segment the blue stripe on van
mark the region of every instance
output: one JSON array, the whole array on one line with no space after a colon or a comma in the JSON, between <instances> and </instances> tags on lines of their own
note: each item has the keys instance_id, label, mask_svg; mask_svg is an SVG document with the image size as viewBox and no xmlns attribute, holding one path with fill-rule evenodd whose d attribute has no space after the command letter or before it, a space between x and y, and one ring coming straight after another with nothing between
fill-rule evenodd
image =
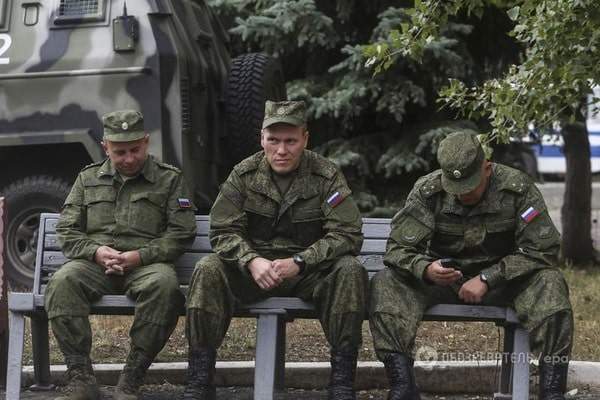
<instances>
[{"instance_id":1,"label":"blue stripe on van","mask_svg":"<svg viewBox=\"0 0 600 400\"><path fill-rule=\"evenodd\" d=\"M543 146L534 146L534 151L538 157L565 157L563 152L562 147L558 146L545 145ZM600 157L600 146L591 146L590 151L591 149L591 157Z\"/></svg>"}]
</instances>

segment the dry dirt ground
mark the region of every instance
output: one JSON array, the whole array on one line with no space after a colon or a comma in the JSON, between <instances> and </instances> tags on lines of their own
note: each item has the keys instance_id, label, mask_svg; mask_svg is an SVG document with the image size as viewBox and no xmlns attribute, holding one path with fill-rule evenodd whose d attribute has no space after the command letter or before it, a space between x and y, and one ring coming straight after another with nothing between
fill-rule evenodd
<instances>
[{"instance_id":1,"label":"dry dirt ground","mask_svg":"<svg viewBox=\"0 0 600 400\"><path fill-rule=\"evenodd\" d=\"M178 400L182 398L183 386L162 385L160 386L148 386L144 387L142 400ZM327 399L327 395L325 391L313 391L289 389L284 392L278 393L275 397L276 400L323 400ZM222 400L252 400L252 389L245 387L228 387L218 389L217 399ZM422 400L478 400L491 399L491 396L473 395L431 395L423 394ZM568 397L569 400L596 400L600 399L600 389L594 390L584 390L579 392L573 396ZM33 392L24 392L20 398L24 400L48 400L52 399L56 396L56 392L35 393ZM385 399L385 391L381 390L373 390L369 391L361 391L358 395L358 400L381 400ZM104 386L103 391L104 396L103 400L108 400L113 397L111 395L113 388ZM536 396L532 395L530 400L535 400ZM0 390L0 395L5 395Z\"/></svg>"}]
</instances>

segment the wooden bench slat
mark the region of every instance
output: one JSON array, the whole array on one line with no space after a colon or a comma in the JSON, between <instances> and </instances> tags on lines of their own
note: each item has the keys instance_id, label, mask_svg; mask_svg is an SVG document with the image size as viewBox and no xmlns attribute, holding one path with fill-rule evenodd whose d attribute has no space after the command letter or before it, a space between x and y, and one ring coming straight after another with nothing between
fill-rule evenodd
<instances>
[{"instance_id":1,"label":"wooden bench slat","mask_svg":"<svg viewBox=\"0 0 600 400\"><path fill-rule=\"evenodd\" d=\"M385 252L386 241L382 239L365 239L361 251L362 254L379 254ZM208 253L212 252L209 240L207 236L197 236L192 245L185 248L185 252L204 253ZM57 236L54 232L53 234L48 234L44 236L44 252L51 251L60 251L60 245L57 238Z\"/></svg>"},{"instance_id":2,"label":"wooden bench slat","mask_svg":"<svg viewBox=\"0 0 600 400\"><path fill-rule=\"evenodd\" d=\"M365 239L382 239L387 240L390 232L389 220L384 218L364 218L363 221L363 229L362 229ZM209 222L207 216L196 216L197 236L207 236L209 229ZM58 216L54 216L45 219L45 234L56 234L56 224L58 220Z\"/></svg>"}]
</instances>

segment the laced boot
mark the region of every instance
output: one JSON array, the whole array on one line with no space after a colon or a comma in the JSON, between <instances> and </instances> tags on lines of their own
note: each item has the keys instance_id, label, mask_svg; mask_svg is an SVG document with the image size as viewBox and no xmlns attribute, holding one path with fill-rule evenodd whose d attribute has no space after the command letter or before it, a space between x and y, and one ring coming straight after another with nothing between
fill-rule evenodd
<instances>
[{"instance_id":1,"label":"laced boot","mask_svg":"<svg viewBox=\"0 0 600 400\"><path fill-rule=\"evenodd\" d=\"M386 373L390 386L390 391L388 395L388 400L421 400L420 394L416 383L414 371L414 360L406 355L401 353L391 353L385 358L384 362Z\"/></svg>"},{"instance_id":2,"label":"laced boot","mask_svg":"<svg viewBox=\"0 0 600 400\"><path fill-rule=\"evenodd\" d=\"M568 362L558 363L550 363L540 360L539 369L540 378L539 383L539 396L540 400L565 400L565 396L568 372Z\"/></svg>"},{"instance_id":3,"label":"laced boot","mask_svg":"<svg viewBox=\"0 0 600 400\"><path fill-rule=\"evenodd\" d=\"M66 378L68 382L66 386L60 389L61 395L55 398L55 400L101 400L101 395L100 390L93 372L90 358L83 356L69 356L65 358L67 366Z\"/></svg>"},{"instance_id":4,"label":"laced boot","mask_svg":"<svg viewBox=\"0 0 600 400\"><path fill-rule=\"evenodd\" d=\"M113 396L114 400L137 400L139 395L139 389L143 382L147 370L153 360L138 350L131 350L128 355L125 366L119 378L119 380Z\"/></svg>"},{"instance_id":5,"label":"laced boot","mask_svg":"<svg viewBox=\"0 0 600 400\"><path fill-rule=\"evenodd\" d=\"M353 387L355 378L357 359L357 349L352 350L338 351L332 350L330 356L331 371L329 388L328 389L328 400L355 400L356 398L355 392Z\"/></svg>"},{"instance_id":6,"label":"laced boot","mask_svg":"<svg viewBox=\"0 0 600 400\"><path fill-rule=\"evenodd\" d=\"M216 389L214 385L214 381L216 357L216 350L212 348L201 348L199 349L190 349L189 354L189 359L187 385L184 391L183 400L216 400Z\"/></svg>"}]
</instances>

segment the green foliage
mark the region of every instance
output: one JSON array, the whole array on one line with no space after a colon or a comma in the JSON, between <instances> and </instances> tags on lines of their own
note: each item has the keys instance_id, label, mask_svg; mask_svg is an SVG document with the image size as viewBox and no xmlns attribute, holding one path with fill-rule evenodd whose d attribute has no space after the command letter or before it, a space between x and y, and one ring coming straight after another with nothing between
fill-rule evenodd
<instances>
[{"instance_id":1,"label":"green foliage","mask_svg":"<svg viewBox=\"0 0 600 400\"><path fill-rule=\"evenodd\" d=\"M469 119L488 118L491 125L491 138L506 143L510 136L524 134L531 123L540 128L548 127L557 120L568 122L582 120L585 112L583 104L592 87L600 83L600 45L600 2L593 0L566 0L544 1L525 0L499 3L515 25L511 33L527 50L521 65L513 65L503 77L486 81L483 85L471 86L459 80L450 80L448 85L440 91L440 102L443 106L458 110L458 115ZM370 57L370 63L377 66L376 72L380 72L392 66L399 55L408 56L420 61L432 42L440 35L450 18L462 11L478 14L488 2L465 0L446 2L438 0L415 1L415 8L410 12L412 24L399 32L391 33L387 40L391 43L383 55L374 50L380 43L373 44L364 53Z\"/></svg>"},{"instance_id":2,"label":"green foliage","mask_svg":"<svg viewBox=\"0 0 600 400\"><path fill-rule=\"evenodd\" d=\"M362 210L374 210L376 205L370 191L379 192L390 187L409 186L413 179L435 167L435 138L453 128L444 112L439 112L434 100L438 92L450 78L470 81L480 70L468 45L474 27L465 18L453 20L438 29L439 35L429 41L420 61L397 54L386 66L388 74L375 74L364 65L372 61L372 57L390 53L401 36L397 28L411 23L416 14L406 7L410 1L380 0L208 0L227 23L232 39L232 48L239 52L260 51L269 53L281 59L288 84L288 98L307 101L311 143L321 144L317 149L342 167L360 201ZM425 122L428 128L414 129Z\"/></svg>"},{"instance_id":3,"label":"green foliage","mask_svg":"<svg viewBox=\"0 0 600 400\"><path fill-rule=\"evenodd\" d=\"M357 130L369 119L378 125L370 128L374 130L393 128L403 123L411 107L431 107L427 99L432 89L441 87L448 77L463 77L469 66L470 59L466 57L457 37L468 35L470 27L463 24L453 24L444 32L449 34L431 43L432 51L427 59L427 66L408 61L396 64L393 75L372 78L371 73L364 68L365 58L363 53L365 44L375 40L382 40L390 35L394 27L409 20L406 9L390 6L396 1L379 1L374 4L367 1L340 0L333 2L322 0L213 0L208 2L223 15L234 17L230 32L236 40L240 40L245 51L264 51L280 58L284 64L286 72L291 70L288 94L291 99L305 99L309 104L309 116L314 119L328 118L334 120L342 130L351 132Z\"/></svg>"},{"instance_id":4,"label":"green foliage","mask_svg":"<svg viewBox=\"0 0 600 400\"><path fill-rule=\"evenodd\" d=\"M385 178L390 178L394 176L400 176L406 173L427 171L432 169L437 163L436 157L438 145L448 134L459 131L468 131L472 133L476 133L476 126L467 122L459 123L447 123L439 127L427 130L418 136L418 141L413 150L409 150L412 146L400 141L395 144L386 151L379 160L376 170L384 174Z\"/></svg>"}]
</instances>

